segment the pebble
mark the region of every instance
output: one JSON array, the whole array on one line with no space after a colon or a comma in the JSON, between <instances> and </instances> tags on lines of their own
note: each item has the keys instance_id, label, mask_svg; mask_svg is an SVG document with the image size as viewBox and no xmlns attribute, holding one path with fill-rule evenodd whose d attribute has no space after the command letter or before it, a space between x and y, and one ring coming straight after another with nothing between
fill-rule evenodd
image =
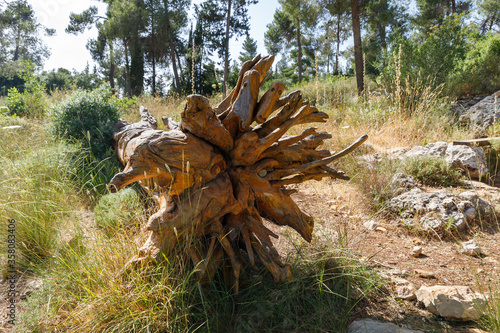
<instances>
[{"instance_id":1,"label":"pebble","mask_svg":"<svg viewBox=\"0 0 500 333\"><path fill-rule=\"evenodd\" d=\"M428 271L419 269L415 269L414 271L416 275L417 275L422 278L436 278L435 273L431 271Z\"/></svg>"},{"instance_id":2,"label":"pebble","mask_svg":"<svg viewBox=\"0 0 500 333\"><path fill-rule=\"evenodd\" d=\"M362 225L366 228L370 230L376 230L379 226L379 225L376 221L370 220L366 222Z\"/></svg>"},{"instance_id":3,"label":"pebble","mask_svg":"<svg viewBox=\"0 0 500 333\"><path fill-rule=\"evenodd\" d=\"M422 247L420 246L416 246L412 248L411 256L416 258L419 257L422 252Z\"/></svg>"},{"instance_id":4,"label":"pebble","mask_svg":"<svg viewBox=\"0 0 500 333\"><path fill-rule=\"evenodd\" d=\"M422 243L423 242L419 239L415 238L411 241L416 245L421 245Z\"/></svg>"},{"instance_id":5,"label":"pebble","mask_svg":"<svg viewBox=\"0 0 500 333\"><path fill-rule=\"evenodd\" d=\"M470 240L470 241L462 243L461 246L462 246L461 253L471 256L479 257L482 253L479 245L472 240Z\"/></svg>"}]
</instances>

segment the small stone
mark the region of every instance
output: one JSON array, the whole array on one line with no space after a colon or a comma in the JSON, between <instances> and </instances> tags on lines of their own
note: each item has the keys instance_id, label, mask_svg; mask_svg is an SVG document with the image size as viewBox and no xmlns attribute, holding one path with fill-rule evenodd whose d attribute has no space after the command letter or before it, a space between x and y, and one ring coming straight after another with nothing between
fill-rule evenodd
<instances>
[{"instance_id":1,"label":"small stone","mask_svg":"<svg viewBox=\"0 0 500 333\"><path fill-rule=\"evenodd\" d=\"M484 269L480 268L478 268L477 271L478 274L480 274L484 273Z\"/></svg>"},{"instance_id":2,"label":"small stone","mask_svg":"<svg viewBox=\"0 0 500 333\"><path fill-rule=\"evenodd\" d=\"M369 229L370 230L374 230L378 228L379 226L380 225L376 222L372 220L370 220L368 221L363 224L365 228Z\"/></svg>"},{"instance_id":3,"label":"small stone","mask_svg":"<svg viewBox=\"0 0 500 333\"><path fill-rule=\"evenodd\" d=\"M471 256L478 257L482 254L480 246L472 240L468 241L461 244L462 246L461 253Z\"/></svg>"},{"instance_id":4,"label":"small stone","mask_svg":"<svg viewBox=\"0 0 500 333\"><path fill-rule=\"evenodd\" d=\"M375 231L381 232L383 233L387 232L387 229L383 227L379 227L375 228Z\"/></svg>"},{"instance_id":5,"label":"small stone","mask_svg":"<svg viewBox=\"0 0 500 333\"><path fill-rule=\"evenodd\" d=\"M396 278L394 279L395 287L395 294L396 298L406 300L412 300L416 298L415 293L416 289L414 285L409 281L405 279L400 278Z\"/></svg>"},{"instance_id":6,"label":"small stone","mask_svg":"<svg viewBox=\"0 0 500 333\"><path fill-rule=\"evenodd\" d=\"M414 271L416 275L422 278L436 278L435 273L431 271L428 271L419 269L415 269Z\"/></svg>"},{"instance_id":7,"label":"small stone","mask_svg":"<svg viewBox=\"0 0 500 333\"><path fill-rule=\"evenodd\" d=\"M422 243L422 241L420 239L416 238L415 238L411 241L416 245L421 245Z\"/></svg>"},{"instance_id":8,"label":"small stone","mask_svg":"<svg viewBox=\"0 0 500 333\"><path fill-rule=\"evenodd\" d=\"M390 323L383 323L367 318L368 319L357 320L351 323L348 327L348 333L393 333L422 333L422 331L417 331L399 327L394 324Z\"/></svg>"},{"instance_id":9,"label":"small stone","mask_svg":"<svg viewBox=\"0 0 500 333\"><path fill-rule=\"evenodd\" d=\"M416 258L419 257L422 252L422 247L420 246L416 246L412 248L411 256Z\"/></svg>"}]
</instances>

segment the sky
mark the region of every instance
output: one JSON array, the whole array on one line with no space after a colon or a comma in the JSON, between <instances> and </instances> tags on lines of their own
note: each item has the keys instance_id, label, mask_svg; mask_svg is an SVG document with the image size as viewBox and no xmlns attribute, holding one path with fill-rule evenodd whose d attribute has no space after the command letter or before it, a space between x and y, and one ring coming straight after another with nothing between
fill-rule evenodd
<instances>
[{"instance_id":1,"label":"sky","mask_svg":"<svg viewBox=\"0 0 500 333\"><path fill-rule=\"evenodd\" d=\"M90 0L28 0L35 12L36 17L41 24L48 28L52 28L56 30L56 35L51 37L43 36L44 41L51 51L51 55L49 59L45 61L44 70L48 71L53 69L64 68L72 70L82 71L89 63L91 70L94 65L89 52L86 48L87 40L97 37L97 30L94 28L80 35L66 34L65 29L69 23L69 17L71 12L79 13L91 6L97 6L100 14L104 15L107 6L100 1ZM267 24L271 23L275 11L278 6L278 0L260 0L258 4L249 6L248 12L250 17L250 36L257 41L258 53L266 54L264 43L264 35ZM240 37L238 40L232 39L229 46L231 58L236 60L239 55L244 37ZM192 5L190 17L194 25L194 6ZM203 0L193 0L192 4L201 3Z\"/></svg>"}]
</instances>

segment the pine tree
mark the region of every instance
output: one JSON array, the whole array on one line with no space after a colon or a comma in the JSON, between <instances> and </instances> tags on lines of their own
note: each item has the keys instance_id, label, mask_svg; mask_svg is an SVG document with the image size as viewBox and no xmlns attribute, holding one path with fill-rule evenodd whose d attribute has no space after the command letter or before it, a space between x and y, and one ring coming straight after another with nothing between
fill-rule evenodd
<instances>
[{"instance_id":1,"label":"pine tree","mask_svg":"<svg viewBox=\"0 0 500 333\"><path fill-rule=\"evenodd\" d=\"M267 26L268 29L265 34L265 43L267 51L273 54L281 52L293 48L296 52L296 57L298 68L298 81L302 83L303 73L303 52L302 45L304 41L304 35L318 24L319 8L316 3L310 0L279 0L281 8L277 9L274 15L273 22Z\"/></svg>"},{"instance_id":2,"label":"pine tree","mask_svg":"<svg viewBox=\"0 0 500 333\"><path fill-rule=\"evenodd\" d=\"M242 50L238 59L242 63L246 62L245 61L253 59L257 54L257 42L252 38L248 35L247 35L242 45Z\"/></svg>"},{"instance_id":3,"label":"pine tree","mask_svg":"<svg viewBox=\"0 0 500 333\"><path fill-rule=\"evenodd\" d=\"M226 86L229 68L229 40L234 36L238 37L248 33L249 29L248 14L248 6L251 4L256 4L259 0L206 0L201 5L196 7L198 19L203 22L206 43L206 47L211 51L217 51L220 58L224 58L224 71L223 94L225 97L226 91Z\"/></svg>"}]
</instances>

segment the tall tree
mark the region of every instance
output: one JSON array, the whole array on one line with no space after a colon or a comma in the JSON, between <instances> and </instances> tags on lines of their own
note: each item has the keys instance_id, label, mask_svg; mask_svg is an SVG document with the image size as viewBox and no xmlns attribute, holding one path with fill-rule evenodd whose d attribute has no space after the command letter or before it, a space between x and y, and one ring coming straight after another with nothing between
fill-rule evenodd
<instances>
[{"instance_id":1,"label":"tall tree","mask_svg":"<svg viewBox=\"0 0 500 333\"><path fill-rule=\"evenodd\" d=\"M225 96L227 87L226 86L229 68L229 40L234 36L242 36L249 32L248 11L248 6L252 4L256 4L259 0L206 0L201 5L196 7L198 19L203 21L204 31L206 35L206 44L209 49L213 51L218 51L218 56L224 59L224 71L223 94Z\"/></svg>"},{"instance_id":2,"label":"tall tree","mask_svg":"<svg viewBox=\"0 0 500 333\"><path fill-rule=\"evenodd\" d=\"M102 64L105 60L105 51L107 48L109 57L108 76L110 87L114 92L115 86L115 67L113 39L108 36L108 32L103 22L107 20L110 13L108 9L107 16L102 16L98 15L98 9L95 5L91 7L79 14L75 13L70 13L70 22L66 29L66 33L77 34L82 33L87 29L91 29L95 25L98 30L98 37L94 40L90 40L87 44L87 48L91 53L94 60L98 61Z\"/></svg>"},{"instance_id":3,"label":"tall tree","mask_svg":"<svg viewBox=\"0 0 500 333\"><path fill-rule=\"evenodd\" d=\"M180 61L176 62L178 55L176 48L176 43L180 29L187 25L187 11L191 4L190 0L174 0L172 1L164 0L164 22L166 29L166 35L168 42L171 63L173 70L177 93L180 95L182 92L181 84L179 76L178 65L180 66Z\"/></svg>"},{"instance_id":4,"label":"tall tree","mask_svg":"<svg viewBox=\"0 0 500 333\"><path fill-rule=\"evenodd\" d=\"M325 50L327 53L328 58L327 62L328 66L327 72L329 73L330 54L335 53L335 60L334 71L339 71L339 63L340 45L350 36L352 31L351 9L349 2L342 0L322 0L321 4L326 10L325 21L323 26L324 30L323 38L325 42ZM332 41L335 41L335 52L332 52L331 47Z\"/></svg>"},{"instance_id":5,"label":"tall tree","mask_svg":"<svg viewBox=\"0 0 500 333\"><path fill-rule=\"evenodd\" d=\"M418 0L416 1L419 12L414 19L414 22L421 32L425 33L429 32L432 27L437 25L441 25L444 19L454 14L459 14L467 12L471 9L472 4L472 0Z\"/></svg>"},{"instance_id":6,"label":"tall tree","mask_svg":"<svg viewBox=\"0 0 500 333\"><path fill-rule=\"evenodd\" d=\"M253 38L248 35L247 35L242 45L242 51L240 52L239 61L243 64L245 61L253 59L257 54L257 43Z\"/></svg>"},{"instance_id":7,"label":"tall tree","mask_svg":"<svg viewBox=\"0 0 500 333\"><path fill-rule=\"evenodd\" d=\"M297 52L296 56L298 67L298 80L302 83L303 73L303 52L302 47L304 36L311 28L316 27L318 20L319 12L319 8L316 3L310 0L279 0L281 8L276 9L272 23L267 26L268 29L265 34L265 44L268 52L277 53L295 46Z\"/></svg>"},{"instance_id":8,"label":"tall tree","mask_svg":"<svg viewBox=\"0 0 500 333\"><path fill-rule=\"evenodd\" d=\"M362 47L361 35L360 12L361 10L359 0L351 0L352 25L353 29L354 45L355 68L356 74L356 78L358 93L361 94L364 90L363 52Z\"/></svg>"},{"instance_id":9,"label":"tall tree","mask_svg":"<svg viewBox=\"0 0 500 333\"><path fill-rule=\"evenodd\" d=\"M496 29L496 32L500 32L500 1L496 0L477 0L478 11L480 16L480 24L481 32L484 34L488 32Z\"/></svg>"},{"instance_id":10,"label":"tall tree","mask_svg":"<svg viewBox=\"0 0 500 333\"><path fill-rule=\"evenodd\" d=\"M54 35L55 30L43 27L37 20L34 12L30 4L24 0L15 0L8 2L0 2L0 95L5 95L10 87L15 87L22 91L24 88L24 82L20 74L24 67L23 62L28 61L37 69L41 68L45 60L51 54L40 36L43 34L50 36Z\"/></svg>"},{"instance_id":11,"label":"tall tree","mask_svg":"<svg viewBox=\"0 0 500 333\"><path fill-rule=\"evenodd\" d=\"M385 67L388 50L388 45L395 36L401 36L409 29L409 19L408 10L404 1L395 2L388 0L372 0L365 3L363 7L363 15L366 22L365 29L367 32L363 41L363 50L365 57L365 70L367 74L379 75L381 68Z\"/></svg>"},{"instance_id":12,"label":"tall tree","mask_svg":"<svg viewBox=\"0 0 500 333\"><path fill-rule=\"evenodd\" d=\"M55 34L55 29L47 29L38 23L31 5L25 0L17 0L8 2L4 10L0 10L0 60L9 61L13 61L26 60L38 67L42 66L44 60L51 54L43 42L40 35L43 33L50 36Z\"/></svg>"},{"instance_id":13,"label":"tall tree","mask_svg":"<svg viewBox=\"0 0 500 333\"><path fill-rule=\"evenodd\" d=\"M147 22L146 8L141 7L142 4L134 0L127 0L123 1L109 1L106 20L102 29L108 39L113 40L122 45L122 54L113 54L113 59L116 59L120 55L125 66L124 74L125 78L124 90L126 95L130 97L135 94L140 94L143 90L144 65L143 54L143 41L139 34L147 30Z\"/></svg>"}]
</instances>

